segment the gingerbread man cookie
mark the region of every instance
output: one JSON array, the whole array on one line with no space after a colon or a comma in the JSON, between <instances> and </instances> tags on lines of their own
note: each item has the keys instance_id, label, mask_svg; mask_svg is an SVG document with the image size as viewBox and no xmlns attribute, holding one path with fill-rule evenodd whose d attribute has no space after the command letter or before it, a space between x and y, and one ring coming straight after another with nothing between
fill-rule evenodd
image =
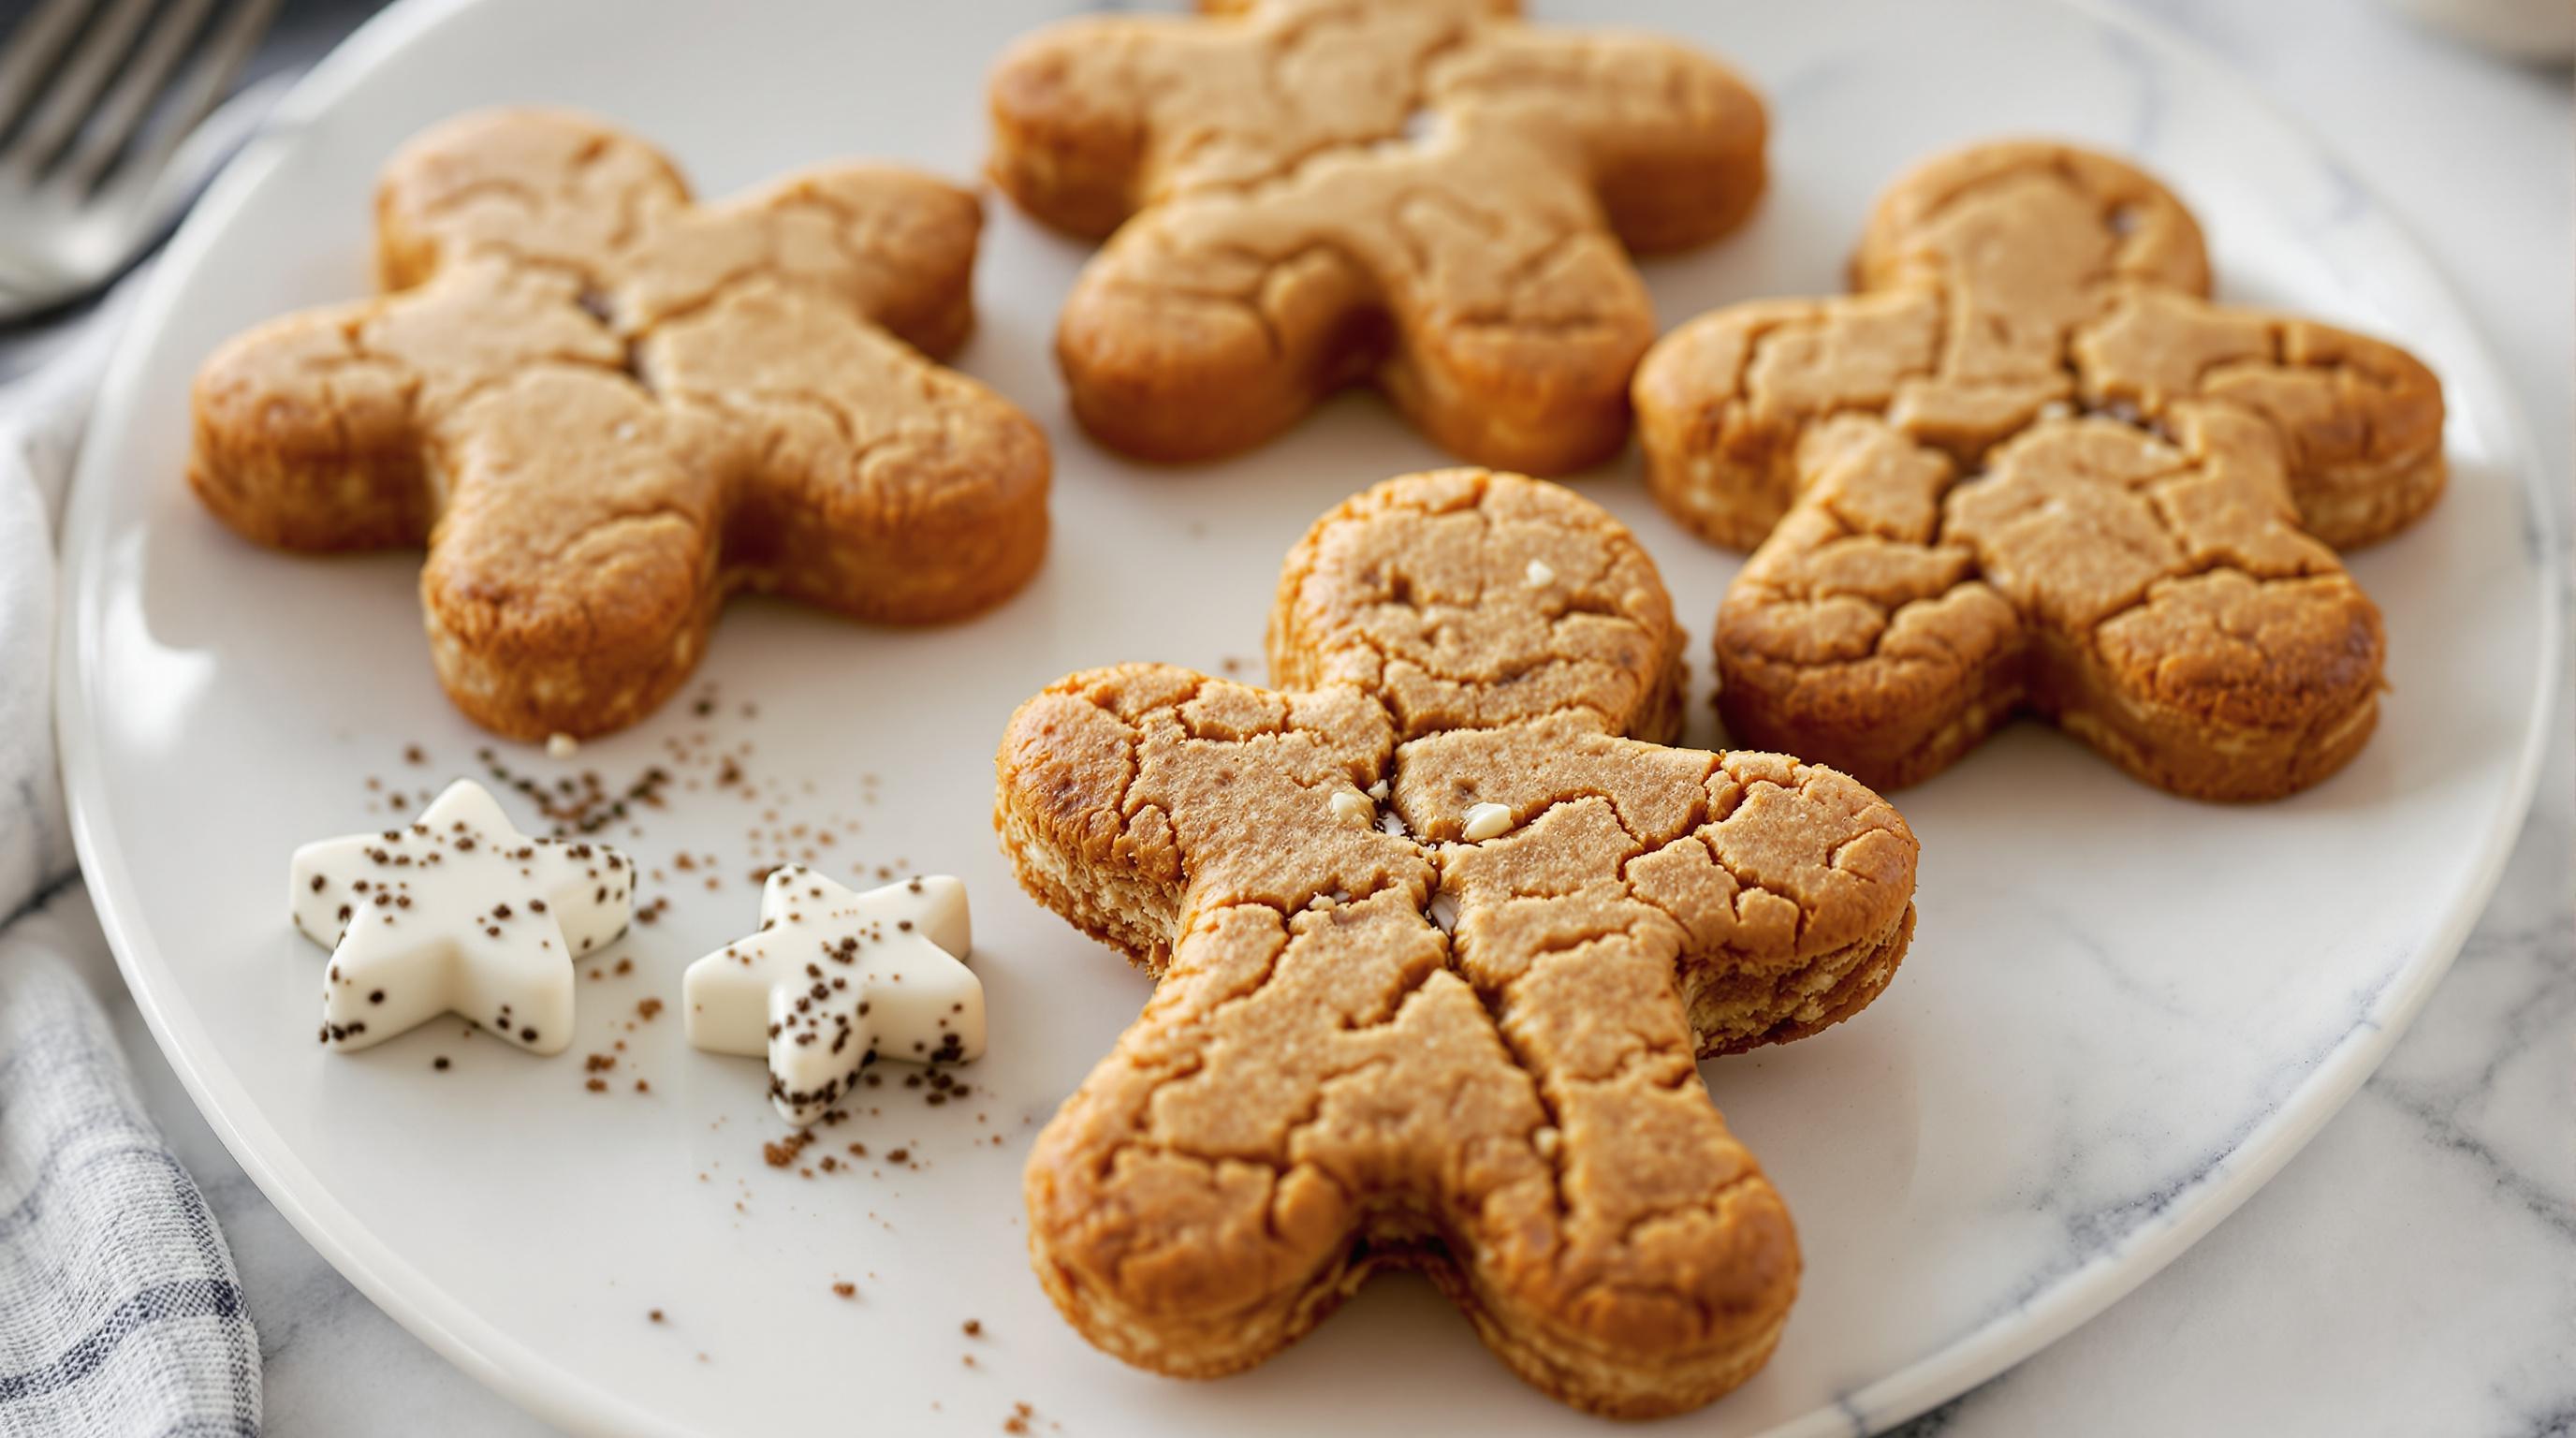
<instances>
[{"instance_id":1,"label":"gingerbread man cookie","mask_svg":"<svg viewBox=\"0 0 2576 1438\"><path fill-rule=\"evenodd\" d=\"M697 207L671 163L640 141L594 120L557 112L500 109L451 120L413 140L386 169L377 199L381 299L287 317L237 338L210 358L197 378L191 485L213 511L246 537L285 549L329 552L427 543L422 595L436 670L453 701L477 722L512 737L589 736L634 722L672 693L694 667L724 595L740 587L776 592L862 618L907 623L953 618L999 602L1032 575L1044 551L1050 455L1040 429L995 393L922 357L952 352L967 336L980 208L972 194L924 176L874 165L821 168L716 207Z\"/></svg>"},{"instance_id":2,"label":"gingerbread man cookie","mask_svg":"<svg viewBox=\"0 0 2576 1438\"><path fill-rule=\"evenodd\" d=\"M1614 452L1627 432L1626 380L1656 331L1648 300L1627 255L1699 246L1739 224L1764 186L1765 113L1756 94L1715 60L1676 43L1640 35L1551 31L1518 23L1513 0L1204 0L1207 18L1100 17L1062 23L1027 38L1002 58L991 81L996 181L1039 219L1083 236L1111 236L1068 298L1056 340L1075 415L1103 443L1149 460L1196 461L1246 449L1289 427L1328 391L1371 379L1436 442L1476 462L1555 474Z\"/></svg>"},{"instance_id":3,"label":"gingerbread man cookie","mask_svg":"<svg viewBox=\"0 0 2576 1438\"><path fill-rule=\"evenodd\" d=\"M1807 1035L1856 1013L1886 986L1910 938L1917 844L1896 811L1850 778L1781 756L1669 749L1679 634L1655 568L1615 519L1545 482L1464 469L1389 480L1326 515L1289 557L1269 633L1273 691L1152 664L1070 675L1019 709L1000 748L997 828L1026 888L1160 978L1144 1013L1037 1139L1026 1177L1034 1266L1062 1312L1096 1346L1174 1376L1214 1376L1256 1364L1306 1332L1378 1266L1425 1268L1507 1363L1549 1394L1591 1411L1641 1418L1700 1406L1747 1379L1777 1344L1801 1269L1787 1208L1709 1101L1694 1060Z\"/></svg>"},{"instance_id":4,"label":"gingerbread man cookie","mask_svg":"<svg viewBox=\"0 0 2576 1438\"><path fill-rule=\"evenodd\" d=\"M1665 508L1712 541L1759 548L1729 591L1718 621L1719 701L1733 733L1895 787L1935 774L2022 708L2048 717L2143 780L2195 798L2274 799L2322 780L2358 752L2375 724L2384 646L2380 615L2328 547L2367 544L2402 529L2432 506L2444 483L2439 382L2403 349L2296 318L2213 305L2199 230L2175 196L2124 162L2059 144L1978 145L1923 165L1881 199L1854 263L1860 293L1842 300L1754 302L1702 315L1657 344L1634 385L1652 487Z\"/></svg>"}]
</instances>

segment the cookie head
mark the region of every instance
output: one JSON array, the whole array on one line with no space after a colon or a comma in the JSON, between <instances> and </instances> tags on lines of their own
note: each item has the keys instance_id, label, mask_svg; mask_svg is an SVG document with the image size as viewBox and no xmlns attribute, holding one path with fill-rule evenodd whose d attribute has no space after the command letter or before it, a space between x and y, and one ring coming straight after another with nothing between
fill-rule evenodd
<instances>
[{"instance_id":1,"label":"cookie head","mask_svg":"<svg viewBox=\"0 0 2576 1438\"><path fill-rule=\"evenodd\" d=\"M1509 0L1241 0L1194 19L1105 16L1060 24L1026 38L999 61L990 84L996 182L1044 222L1107 241L1068 299L1056 341L1076 417L1111 447L1154 461L1201 460L1243 450L1289 427L1328 391L1373 382L1436 442L1476 462L1554 473L1602 458L1626 436L1625 380L1654 334L1653 316L1627 253L1689 248L1734 228L1762 191L1765 117L1754 92L1716 61L1673 42L1635 35L1559 31L1520 23Z\"/></svg>"},{"instance_id":2,"label":"cookie head","mask_svg":"<svg viewBox=\"0 0 2576 1438\"><path fill-rule=\"evenodd\" d=\"M1025 581L1043 554L1049 454L1037 426L989 390L928 360L965 339L980 208L966 191L911 172L865 165L820 169L720 205L698 207L666 158L612 126L555 111L500 110L467 115L418 137L387 166L377 200L380 299L273 321L220 348L197 375L191 484L210 509L247 538L286 549L332 551L426 544L422 590L432 653L449 696L482 725L515 737L586 736L628 725L660 703L694 668L724 595L740 587L774 591L865 619L925 623L995 604Z\"/></svg>"},{"instance_id":3,"label":"cookie head","mask_svg":"<svg viewBox=\"0 0 2576 1438\"><path fill-rule=\"evenodd\" d=\"M2200 233L2186 208L2151 177L2117 160L2061 145L1982 145L1930 162L1892 188L1872 217L1852 269L1861 291L1845 299L1753 302L1700 316L1661 341L1639 370L1634 392L1656 497L1676 517L1717 542L1757 546L1718 618L1719 703L1735 736L1825 761L1887 788L1936 774L2020 709L2050 718L2144 780L2195 798L2271 799L2317 782L2355 755L2374 726L2384 644L2379 614L2333 553L2395 532L2429 509L2444 483L2439 383L2404 350L2302 319L2213 305Z\"/></svg>"},{"instance_id":4,"label":"cookie head","mask_svg":"<svg viewBox=\"0 0 2576 1438\"><path fill-rule=\"evenodd\" d=\"M1144 664L1071 675L1020 708L999 752L997 824L1025 888L1160 977L1146 1011L1042 1133L1027 1169L1033 1258L1050 1295L1093 1343L1156 1371L1204 1377L1255 1364L1306 1331L1376 1266L1425 1268L1507 1363L1550 1394L1595 1412L1648 1417L1705 1404L1759 1369L1785 1323L1800 1265L1787 1209L1697 1082L1697 1057L1795 1038L1855 1014L1887 985L1911 933L1915 841L1893 809L1849 778L1774 755L1696 753L1634 735L1669 728L1675 636L1659 578L1614 519L1567 490L1517 477L1461 470L1392 480L1329 513L1290 555L1270 633L1275 690Z\"/></svg>"},{"instance_id":5,"label":"cookie head","mask_svg":"<svg viewBox=\"0 0 2576 1438\"><path fill-rule=\"evenodd\" d=\"M1606 732L1668 742L1678 734L1683 677L1682 636L1660 577L1632 533L1598 508L1555 486L1503 482L1481 472L1459 469L1372 488L1327 515L1289 555L1268 632L1272 676L1283 689L1319 689L1343 683L1367 689L1386 707L1400 738L1560 715L1594 722Z\"/></svg>"}]
</instances>

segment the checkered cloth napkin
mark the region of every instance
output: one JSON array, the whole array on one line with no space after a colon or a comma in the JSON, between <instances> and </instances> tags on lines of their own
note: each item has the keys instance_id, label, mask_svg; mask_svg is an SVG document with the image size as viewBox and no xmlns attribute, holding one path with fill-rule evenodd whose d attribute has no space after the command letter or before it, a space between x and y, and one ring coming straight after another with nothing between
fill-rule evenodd
<instances>
[{"instance_id":1,"label":"checkered cloth napkin","mask_svg":"<svg viewBox=\"0 0 2576 1438\"><path fill-rule=\"evenodd\" d=\"M47 909L78 881L55 763L50 680L54 606L54 524L114 315L107 314L55 364L0 393L0 1436L257 1434L261 1421L260 1353L230 1252L200 1192L145 1113L100 1005L67 957L74 945L100 943L95 930Z\"/></svg>"}]
</instances>

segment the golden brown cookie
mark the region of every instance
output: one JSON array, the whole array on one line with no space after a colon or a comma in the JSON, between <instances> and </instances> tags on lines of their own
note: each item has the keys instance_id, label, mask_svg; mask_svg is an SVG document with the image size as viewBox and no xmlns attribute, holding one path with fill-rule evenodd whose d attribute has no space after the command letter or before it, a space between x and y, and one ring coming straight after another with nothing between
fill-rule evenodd
<instances>
[{"instance_id":1,"label":"golden brown cookie","mask_svg":"<svg viewBox=\"0 0 2576 1438\"><path fill-rule=\"evenodd\" d=\"M2375 723L2384 644L2379 613L2332 552L2399 531L2433 505L2445 482L2439 381L2405 350L2301 319L2214 306L2198 227L2169 191L2122 161L2060 144L2008 143L1975 146L1922 165L1881 199L1853 266L1860 293L1846 299L1763 301L1708 313L1664 338L1639 369L1634 389L1653 490L1669 512L1716 543L1759 547L1729 592L1718 620L1719 704L1735 737L1836 766L1884 789L1930 777L2024 707L2050 718L2144 780L2192 798L2275 799L2325 778L2358 752Z\"/></svg>"},{"instance_id":2,"label":"golden brown cookie","mask_svg":"<svg viewBox=\"0 0 2576 1438\"><path fill-rule=\"evenodd\" d=\"M1694 1059L1804 1036L1858 1012L1887 984L1911 936L1916 842L1895 809L1848 777L1777 755L1679 750L1631 734L1670 736L1679 638L1659 576L1627 531L1592 504L1542 481L1461 469L1389 480L1327 514L1289 557L1269 632L1274 691L1148 664L1071 675L1021 707L1001 744L996 822L1024 887L1160 978L1146 1011L1040 1135L1026 1172L1033 1262L1056 1304L1089 1340L1126 1361L1176 1376L1216 1376L1258 1363L1306 1332L1379 1266L1426 1269L1505 1361L1543 1391L1590 1411L1641 1418L1704 1405L1757 1371L1779 1339L1801 1267L1787 1208L1707 1099Z\"/></svg>"},{"instance_id":3,"label":"golden brown cookie","mask_svg":"<svg viewBox=\"0 0 2576 1438\"><path fill-rule=\"evenodd\" d=\"M1205 0L1206 18L1095 17L1059 24L1024 39L1000 60L990 85L996 181L1041 220L1083 236L1111 236L1067 300L1056 342L1076 416L1103 443L1148 460L1197 461L1246 449L1289 427L1330 390L1372 380L1435 441L1469 460L1543 473L1571 470L1616 450L1627 430L1626 380L1654 336L1653 313L1627 255L1703 244L1740 223L1763 189L1765 118L1758 96L1721 64L1680 44L1635 34L1553 31L1519 24L1509 0Z\"/></svg>"},{"instance_id":4,"label":"golden brown cookie","mask_svg":"<svg viewBox=\"0 0 2576 1438\"><path fill-rule=\"evenodd\" d=\"M954 618L1000 601L1032 575L1045 549L1049 454L1042 431L999 395L922 357L953 351L968 334L980 205L970 193L916 173L872 165L818 169L718 206L697 207L667 159L622 131L566 112L494 109L446 122L411 141L384 172L376 202L381 299L286 317L232 340L197 377L191 483L210 509L251 540L316 552L427 544L422 593L434 662L451 699L477 722L512 737L589 736L635 722L684 682L728 591L774 591L865 619L910 623Z\"/></svg>"}]
</instances>

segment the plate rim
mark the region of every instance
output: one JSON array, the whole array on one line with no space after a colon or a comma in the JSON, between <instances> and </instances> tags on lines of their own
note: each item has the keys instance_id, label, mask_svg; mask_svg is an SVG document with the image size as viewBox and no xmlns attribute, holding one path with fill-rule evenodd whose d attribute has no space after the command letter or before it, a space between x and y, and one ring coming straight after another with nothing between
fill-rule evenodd
<instances>
[{"instance_id":1,"label":"plate rim","mask_svg":"<svg viewBox=\"0 0 2576 1438\"><path fill-rule=\"evenodd\" d=\"M2048 0L2151 48L2162 60L2215 83L2267 116L2304 151L2348 180L2413 259L2428 297L2456 317L2467 387L2494 400L2499 450L2515 476L2539 547L2536 681L2511 775L2471 869L2427 939L2374 996L2368 1010L2252 1128L2148 1217L2026 1301L1998 1313L1950 1344L1765 1432L1764 1438L1808 1438L1885 1429L1968 1391L2064 1337L2161 1271L2257 1192L2338 1113L2408 1029L2491 902L2533 802L2564 675L2568 554L2529 420L2477 318L2399 207L2339 157L2328 135L2273 101L2236 68L2161 20L2093 0ZM692 1430L576 1374L496 1328L359 1224L292 1154L235 1077L205 1046L204 1026L154 986L153 969L169 967L137 917L134 875L121 863L87 701L95 606L82 601L98 586L107 503L95 447L83 445L63 514L53 642L54 720L75 851L110 949L154 1040L218 1139L299 1235L382 1311L460 1370L542 1420L577 1431L693 1436ZM487 0L394 0L335 46L281 97L254 140L226 164L169 244L122 322L90 418L132 411L142 351L175 309L184 272L302 132L419 36Z\"/></svg>"}]
</instances>

